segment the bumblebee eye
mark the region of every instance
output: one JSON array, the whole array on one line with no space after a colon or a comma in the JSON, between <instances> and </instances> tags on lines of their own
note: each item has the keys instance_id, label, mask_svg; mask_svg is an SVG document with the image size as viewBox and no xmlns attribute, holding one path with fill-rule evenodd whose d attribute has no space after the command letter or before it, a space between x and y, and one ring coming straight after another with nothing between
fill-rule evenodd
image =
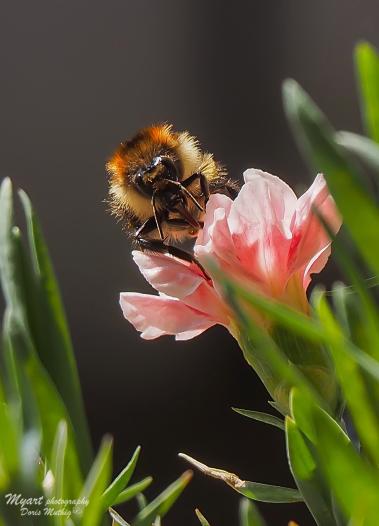
<instances>
[{"instance_id":1,"label":"bumblebee eye","mask_svg":"<svg viewBox=\"0 0 379 526\"><path fill-rule=\"evenodd\" d=\"M148 171L140 171L135 174L134 178L134 182L139 191L143 194L148 196L152 196L153 194L153 188L151 182L146 179L145 175Z\"/></svg>"},{"instance_id":2,"label":"bumblebee eye","mask_svg":"<svg viewBox=\"0 0 379 526\"><path fill-rule=\"evenodd\" d=\"M171 159L167 157L160 157L160 162L164 167L165 168L164 173L164 178L170 180L174 181L178 181L179 180L177 167L174 161Z\"/></svg>"}]
</instances>

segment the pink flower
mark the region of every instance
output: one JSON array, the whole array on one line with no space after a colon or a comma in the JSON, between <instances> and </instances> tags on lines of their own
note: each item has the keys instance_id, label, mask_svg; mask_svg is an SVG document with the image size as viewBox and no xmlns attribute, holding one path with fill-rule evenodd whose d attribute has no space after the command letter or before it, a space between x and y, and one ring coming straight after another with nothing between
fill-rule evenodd
<instances>
[{"instance_id":1,"label":"pink flower","mask_svg":"<svg viewBox=\"0 0 379 526\"><path fill-rule=\"evenodd\" d=\"M195 254L212 278L212 267L208 267L210 261L246 287L283 302L308 314L309 308L306 291L311 279L311 274L321 272L331 252L330 240L313 210L315 206L336 233L340 228L341 220L323 177L319 174L310 188L298 199L290 187L277 177L261 171L250 169L244 173L245 183L235 201L224 195L216 194L211 196L208 203L203 231L199 234L195 247ZM150 339L166 334L175 335L178 340L190 339L216 324L224 325L236 338L237 333L232 313L222 297L216 279L207 279L196 265L186 263L171 256L147 254L135 251L133 257L147 281L158 291L160 295L150 295L134 293L121 293L120 302L125 317L140 331L143 338Z\"/></svg>"}]
</instances>

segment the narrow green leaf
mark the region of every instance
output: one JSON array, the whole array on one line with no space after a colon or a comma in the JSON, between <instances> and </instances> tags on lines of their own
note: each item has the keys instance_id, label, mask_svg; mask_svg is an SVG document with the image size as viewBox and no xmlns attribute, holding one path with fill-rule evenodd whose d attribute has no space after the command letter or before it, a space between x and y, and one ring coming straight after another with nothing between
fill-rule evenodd
<instances>
[{"instance_id":1,"label":"narrow green leaf","mask_svg":"<svg viewBox=\"0 0 379 526\"><path fill-rule=\"evenodd\" d=\"M32 288L29 295L29 320L40 359L56 385L69 411L74 426L75 436L78 446L83 470L89 469L92 456L92 450L83 403L74 353L62 301L52 265L39 223L29 198L23 190L18 193L22 203L26 219L31 265L30 280Z\"/></svg>"},{"instance_id":2,"label":"narrow green leaf","mask_svg":"<svg viewBox=\"0 0 379 526\"><path fill-rule=\"evenodd\" d=\"M347 342L340 328L333 315L325 297L320 294L318 298L315 302L315 308L318 315L323 326L323 329L328 336L329 346L335 365L337 374L349 408L362 443L365 447L368 453L375 463L379 466L379 424L378 417L370 399L370 395L367 390L360 368L357 363L346 350Z\"/></svg>"},{"instance_id":3,"label":"narrow green leaf","mask_svg":"<svg viewBox=\"0 0 379 526\"><path fill-rule=\"evenodd\" d=\"M192 471L187 471L167 488L143 509L138 514L132 522L132 526L150 526L151 524L157 516L164 517L176 501L190 481L192 477Z\"/></svg>"},{"instance_id":4,"label":"narrow green leaf","mask_svg":"<svg viewBox=\"0 0 379 526\"><path fill-rule=\"evenodd\" d=\"M137 494L136 499L139 511L141 511L148 505L147 500L145 496L142 492L141 492Z\"/></svg>"},{"instance_id":5,"label":"narrow green leaf","mask_svg":"<svg viewBox=\"0 0 379 526\"><path fill-rule=\"evenodd\" d=\"M116 502L118 496L122 492L129 482L134 472L139 456L141 449L139 445L133 454L131 459L128 464L120 473L109 486L105 491L102 496L102 504L105 510Z\"/></svg>"},{"instance_id":6,"label":"narrow green leaf","mask_svg":"<svg viewBox=\"0 0 379 526\"><path fill-rule=\"evenodd\" d=\"M288 459L291 471L298 487L306 503L316 522L320 526L337 526L330 503L330 500L325 492L324 481L322 480L318 471L317 460L312 453L310 448L304 436L291 418L286 417L286 443Z\"/></svg>"},{"instance_id":7,"label":"narrow green leaf","mask_svg":"<svg viewBox=\"0 0 379 526\"><path fill-rule=\"evenodd\" d=\"M20 384L21 388L22 404L30 405L31 401L35 400L43 432L42 453L49 459L53 446L53 441L59 421L64 420L68 423L69 429L66 455L67 463L67 472L69 476L69 485L72 499L77 497L82 481L75 444L72 438L73 433L70 418L57 390L38 359L28 332L17 317L13 316L13 310L8 310L4 320L4 332L7 345L8 353L12 355L14 363L18 362L17 370L25 375ZM30 394L24 393L25 388L30 383Z\"/></svg>"},{"instance_id":8,"label":"narrow green leaf","mask_svg":"<svg viewBox=\"0 0 379 526\"><path fill-rule=\"evenodd\" d=\"M271 298L268 299L261 294L248 291L237 283L233 283L233 288L235 293L238 297L268 316L268 317L282 326L287 328L300 336L302 336L311 342L318 343L323 343L324 339L317 322L317 320L313 320L308 316L282 303Z\"/></svg>"},{"instance_id":9,"label":"narrow green leaf","mask_svg":"<svg viewBox=\"0 0 379 526\"><path fill-rule=\"evenodd\" d=\"M352 524L364 524L368 526L376 526L379 515L379 481L377 474L367 462L358 455L351 443L344 438L328 416L322 412L314 412L314 419L317 436L317 450L322 468L326 476L338 502L347 517L351 518Z\"/></svg>"},{"instance_id":10,"label":"narrow green leaf","mask_svg":"<svg viewBox=\"0 0 379 526\"><path fill-rule=\"evenodd\" d=\"M286 503L299 502L303 500L300 493L295 489L258 483L242 480L235 474L216 468L211 468L204 464L185 454L181 453L178 455L187 461L206 475L222 481L227 484L239 493L250 499L262 502L273 503Z\"/></svg>"},{"instance_id":11,"label":"narrow green leaf","mask_svg":"<svg viewBox=\"0 0 379 526\"><path fill-rule=\"evenodd\" d=\"M95 526L100 524L104 511L101 497L109 481L111 474L112 450L112 439L106 435L103 440L98 453L87 477L79 499L88 499L88 505L80 507L77 514L81 519L80 526Z\"/></svg>"},{"instance_id":12,"label":"narrow green leaf","mask_svg":"<svg viewBox=\"0 0 379 526\"><path fill-rule=\"evenodd\" d=\"M240 519L239 526L265 526L265 522L258 510L252 501L247 499L241 499L239 509L239 515Z\"/></svg>"},{"instance_id":13,"label":"narrow green leaf","mask_svg":"<svg viewBox=\"0 0 379 526\"><path fill-rule=\"evenodd\" d=\"M368 135L377 142L379 142L379 58L374 48L366 42L362 42L356 46L355 55L357 74L360 87L361 103L361 109L363 118Z\"/></svg>"},{"instance_id":14,"label":"narrow green leaf","mask_svg":"<svg viewBox=\"0 0 379 526\"><path fill-rule=\"evenodd\" d=\"M24 289L24 285L22 281L22 274L20 266L20 259L17 247L14 238L13 195L11 180L7 178L3 180L0 189L0 275L2 288L6 304L12 308L15 316L23 323L26 324L26 319Z\"/></svg>"},{"instance_id":15,"label":"narrow green leaf","mask_svg":"<svg viewBox=\"0 0 379 526\"><path fill-rule=\"evenodd\" d=\"M114 505L118 505L128 501L132 499L142 492L148 487L149 487L152 482L152 477L147 477L142 480L130 486L123 491L121 491L114 501Z\"/></svg>"},{"instance_id":16,"label":"narrow green leaf","mask_svg":"<svg viewBox=\"0 0 379 526\"><path fill-rule=\"evenodd\" d=\"M337 132L335 136L335 141L347 151L355 155L363 161L376 172L379 172L379 147L377 143L366 137L354 133L342 131L344 132Z\"/></svg>"},{"instance_id":17,"label":"narrow green leaf","mask_svg":"<svg viewBox=\"0 0 379 526\"><path fill-rule=\"evenodd\" d=\"M195 509L195 513L200 522L201 526L210 526L210 524L204 516L200 511L199 509Z\"/></svg>"},{"instance_id":18,"label":"narrow green leaf","mask_svg":"<svg viewBox=\"0 0 379 526\"><path fill-rule=\"evenodd\" d=\"M375 274L379 274L379 231L376 226L379 222L379 211L371 195L363 185L363 181L355 167L351 165L345 157L343 150L336 142L334 138L335 133L324 116L314 103L295 81L289 79L284 83L283 92L284 102L287 115L292 126L300 147L304 152L313 169L324 172L330 190L344 219L344 223L347 227L358 249Z\"/></svg>"},{"instance_id":19,"label":"narrow green leaf","mask_svg":"<svg viewBox=\"0 0 379 526\"><path fill-rule=\"evenodd\" d=\"M5 397L4 387L0 379L0 427L1 431L0 436L0 491L5 488L9 479L9 475L17 471L19 462L18 449L19 451L19 437L17 421L17 410Z\"/></svg>"},{"instance_id":20,"label":"narrow green leaf","mask_svg":"<svg viewBox=\"0 0 379 526\"><path fill-rule=\"evenodd\" d=\"M360 335L365 335L365 341L364 346L369 351L371 355L379 359L379 315L374 298L367 286L367 282L362 277L358 269L357 264L353 261L350 251L341 240L341 236L336 237L323 217L319 215L320 220L329 236L333 242L334 255L340 267L350 281L356 294L352 295L347 295L344 291L345 289L341 286L336 296L343 294L343 298L337 298L336 308L341 307L341 299L345 302L344 310L349 304L355 303L355 312L353 315L354 322L360 320ZM347 320L345 315L345 319L341 319L342 327L346 330L346 322L352 320ZM349 339L354 338L354 333L350 330ZM335 302L335 292L332 292L333 298ZM336 312L341 315L341 308ZM312 292L311 301L312 302L313 293ZM315 289L316 294L318 289ZM350 325L349 329L353 327Z\"/></svg>"},{"instance_id":21,"label":"narrow green leaf","mask_svg":"<svg viewBox=\"0 0 379 526\"><path fill-rule=\"evenodd\" d=\"M292 387L298 386L312 394L322 404L326 403L318 392L316 387L302 374L298 364L294 364L284 353L267 331L256 323L244 310L245 306L249 301L249 296L240 297L240 288L224 275L220 282L223 282L225 298L233 312L239 326L239 343L243 351L246 360L259 376L282 414L289 414L289 394ZM306 353L302 353L303 359L309 360Z\"/></svg>"},{"instance_id":22,"label":"narrow green leaf","mask_svg":"<svg viewBox=\"0 0 379 526\"><path fill-rule=\"evenodd\" d=\"M232 410L248 418L258 421L263 422L278 428L284 430L285 426L284 425L284 421L277 417L267 413L249 410L234 408L233 406Z\"/></svg>"},{"instance_id":23,"label":"narrow green leaf","mask_svg":"<svg viewBox=\"0 0 379 526\"><path fill-rule=\"evenodd\" d=\"M109 513L112 519L112 526L118 526L116 525L123 526L130 526L130 524L125 521L114 509L110 508L109 509Z\"/></svg>"},{"instance_id":24,"label":"narrow green leaf","mask_svg":"<svg viewBox=\"0 0 379 526\"><path fill-rule=\"evenodd\" d=\"M244 481L244 483L240 488L233 488L246 497L256 501L270 503L287 503L302 502L303 499L300 493L295 489L271 485L252 482L248 481Z\"/></svg>"},{"instance_id":25,"label":"narrow green leaf","mask_svg":"<svg viewBox=\"0 0 379 526\"><path fill-rule=\"evenodd\" d=\"M54 489L53 496L58 500L65 498L64 485L65 459L67 444L67 423L64 421L60 421L58 425L56 434L54 440L51 457L51 468L54 478ZM54 523L58 526L63 526L65 522L64 516L59 514L54 516Z\"/></svg>"}]
</instances>

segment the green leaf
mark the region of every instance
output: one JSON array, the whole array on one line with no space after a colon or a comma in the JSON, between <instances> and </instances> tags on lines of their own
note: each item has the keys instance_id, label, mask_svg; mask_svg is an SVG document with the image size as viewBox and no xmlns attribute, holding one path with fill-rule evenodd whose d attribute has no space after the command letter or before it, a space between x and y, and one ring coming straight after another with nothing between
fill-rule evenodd
<instances>
[{"instance_id":1,"label":"green leaf","mask_svg":"<svg viewBox=\"0 0 379 526\"><path fill-rule=\"evenodd\" d=\"M126 467L119 474L105 491L102 496L102 504L105 510L116 502L118 496L122 492L129 482L134 472L139 456L141 449L139 445L135 451L131 459Z\"/></svg>"},{"instance_id":2,"label":"green leaf","mask_svg":"<svg viewBox=\"0 0 379 526\"><path fill-rule=\"evenodd\" d=\"M245 358L249 365L254 368L277 405L278 410L283 414L289 414L289 394L292 387L298 386L312 394L323 405L325 402L313 384L307 379L298 366L293 363L284 353L264 327L260 327L245 310L250 298L247 294L243 295L239 287L225 276L219 273L220 280L224 287L225 299L233 312L239 328L239 343ZM301 353L304 360L309 361L309 356L305 353Z\"/></svg>"},{"instance_id":3,"label":"green leaf","mask_svg":"<svg viewBox=\"0 0 379 526\"><path fill-rule=\"evenodd\" d=\"M356 46L355 55L357 74L360 87L361 103L361 109L362 115L368 135L377 142L379 142L379 58L374 48L366 42L362 42Z\"/></svg>"},{"instance_id":4,"label":"green leaf","mask_svg":"<svg viewBox=\"0 0 379 526\"><path fill-rule=\"evenodd\" d=\"M241 499L239 509L239 515L240 519L239 526L265 526L265 522L252 501L247 499Z\"/></svg>"},{"instance_id":5,"label":"green leaf","mask_svg":"<svg viewBox=\"0 0 379 526\"><path fill-rule=\"evenodd\" d=\"M68 479L71 497L75 498L80 489L82 481L80 472L75 444L72 438L73 433L70 418L57 390L38 359L28 332L25 327L14 314L12 309L8 309L4 321L4 338L8 354L11 356L18 375L22 374L20 395L22 396L22 405L27 408L33 398L38 409L38 414L43 432L42 452L49 460L57 427L60 421L65 420L69 428L66 456ZM30 393L24 391L25 387L30 384Z\"/></svg>"},{"instance_id":6,"label":"green leaf","mask_svg":"<svg viewBox=\"0 0 379 526\"><path fill-rule=\"evenodd\" d=\"M139 511L142 511L147 505L147 500L145 496L142 492L141 492L137 494L136 499Z\"/></svg>"},{"instance_id":7,"label":"green leaf","mask_svg":"<svg viewBox=\"0 0 379 526\"><path fill-rule=\"evenodd\" d=\"M347 517L351 518L351 524L364 524L368 526L376 526L379 514L379 480L377 474L365 460L359 456L349 441L347 441L333 421L324 412L315 412L313 416L317 435L317 451L320 459L320 463L338 502Z\"/></svg>"},{"instance_id":8,"label":"green leaf","mask_svg":"<svg viewBox=\"0 0 379 526\"><path fill-rule=\"evenodd\" d=\"M200 511L199 509L195 509L195 513L200 522L201 526L210 526L210 524Z\"/></svg>"},{"instance_id":9,"label":"green leaf","mask_svg":"<svg viewBox=\"0 0 379 526\"><path fill-rule=\"evenodd\" d=\"M250 499L262 502L273 503L286 503L299 502L303 500L299 492L295 489L258 483L242 480L237 475L217 468L211 468L204 464L185 454L181 453L178 455L184 459L205 474L216 479L223 481L239 493Z\"/></svg>"},{"instance_id":10,"label":"green leaf","mask_svg":"<svg viewBox=\"0 0 379 526\"><path fill-rule=\"evenodd\" d=\"M379 172L379 147L377 143L366 137L350 132L337 132L335 136L335 141L347 151L355 155L365 162L370 167L377 172Z\"/></svg>"},{"instance_id":11,"label":"green leaf","mask_svg":"<svg viewBox=\"0 0 379 526\"><path fill-rule=\"evenodd\" d=\"M0 427L1 431L0 436L0 491L7 486L10 474L17 472L19 465L19 456L18 456L20 437L18 422L17 423L19 411L17 406L6 399L3 385L0 376Z\"/></svg>"},{"instance_id":12,"label":"green leaf","mask_svg":"<svg viewBox=\"0 0 379 526\"><path fill-rule=\"evenodd\" d=\"M109 482L111 474L112 450L112 439L107 436L103 439L98 453L87 477L79 499L88 499L88 505L79 507L76 514L81 518L80 526L95 526L99 524L102 518L104 510L103 508L102 495Z\"/></svg>"},{"instance_id":13,"label":"green leaf","mask_svg":"<svg viewBox=\"0 0 379 526\"><path fill-rule=\"evenodd\" d=\"M65 498L64 485L65 458L67 443L67 424L65 421L61 421L58 425L57 431L55 436L51 458L51 468L54 478L54 489L53 496L58 500ZM63 526L65 522L64 516L59 514L54 516L54 523L58 526Z\"/></svg>"},{"instance_id":14,"label":"green leaf","mask_svg":"<svg viewBox=\"0 0 379 526\"><path fill-rule=\"evenodd\" d=\"M56 385L69 411L74 427L76 441L78 445L83 470L89 469L92 457L92 450L82 398L78 374L71 340L57 281L39 223L29 198L23 190L19 194L25 213L31 261L30 270L29 310L28 314L32 333L40 359Z\"/></svg>"},{"instance_id":15,"label":"green leaf","mask_svg":"<svg viewBox=\"0 0 379 526\"><path fill-rule=\"evenodd\" d=\"M152 482L152 477L147 477L142 480L130 486L123 491L121 491L114 501L114 505L118 505L128 501L132 499L145 490Z\"/></svg>"},{"instance_id":16,"label":"green leaf","mask_svg":"<svg viewBox=\"0 0 379 526\"><path fill-rule=\"evenodd\" d=\"M285 428L283 420L275 416L271 415L267 413L249 410L235 408L231 408L236 412L248 418L258 421L263 422L283 430Z\"/></svg>"},{"instance_id":17,"label":"green leaf","mask_svg":"<svg viewBox=\"0 0 379 526\"><path fill-rule=\"evenodd\" d=\"M337 313L340 317L341 326L344 330L349 329L348 339L354 338L354 333L353 328L349 321L353 321L355 325L359 318L361 320L359 330L360 334L365 334L365 341L364 345L373 357L379 358L379 315L374 298L367 286L367 281L362 278L356 264L351 257L351 252L341 241L341 236L335 237L330 228L321 215L320 220L323 224L326 231L333 242L334 255L340 267L351 282L353 287L354 295L347 295L346 290L341 286L337 292L333 291L332 294L337 311ZM353 304L355 312L351 320L347 318L347 311L348 303ZM344 309L346 311L343 318L341 318Z\"/></svg>"},{"instance_id":18,"label":"green leaf","mask_svg":"<svg viewBox=\"0 0 379 526\"><path fill-rule=\"evenodd\" d=\"M171 508L188 484L192 477L192 471L188 471L183 474L143 509L138 514L132 522L132 526L150 526L151 524L157 516L163 518Z\"/></svg>"},{"instance_id":19,"label":"green leaf","mask_svg":"<svg viewBox=\"0 0 379 526\"><path fill-rule=\"evenodd\" d=\"M372 196L363 185L363 181L355 167L348 162L344 155L343 149L337 144L334 138L335 133L324 116L314 103L295 81L289 79L284 83L283 92L284 102L287 115L292 126L300 147L304 152L314 170L323 172L327 181L329 188L344 219L344 223L347 227L358 249L375 274L379 274L379 230L377 226L379 222L379 211Z\"/></svg>"},{"instance_id":20,"label":"green leaf","mask_svg":"<svg viewBox=\"0 0 379 526\"><path fill-rule=\"evenodd\" d=\"M287 503L302 502L303 499L300 493L295 489L272 485L257 483L248 481L244 481L244 484L239 487L235 487L234 489L246 497L256 501L270 503Z\"/></svg>"},{"instance_id":21,"label":"green leaf","mask_svg":"<svg viewBox=\"0 0 379 526\"><path fill-rule=\"evenodd\" d=\"M324 337L318 325L317 320L313 320L308 316L272 298L268 298L259 293L255 293L250 290L248 291L237 283L233 283L232 286L235 294L240 300L244 300L250 305L266 315L272 320L276 322L281 326L286 327L294 333L307 339L308 341L316 343L323 343ZM221 280L228 281L228 277L219 273Z\"/></svg>"},{"instance_id":22,"label":"green leaf","mask_svg":"<svg viewBox=\"0 0 379 526\"><path fill-rule=\"evenodd\" d=\"M55 482L54 487L54 496L58 499L63 498L64 467L66 449L67 447L67 423L64 421L59 422L53 444L53 448L51 456L51 467L54 477Z\"/></svg>"},{"instance_id":23,"label":"green leaf","mask_svg":"<svg viewBox=\"0 0 379 526\"><path fill-rule=\"evenodd\" d=\"M325 490L324 483L320 476L317 464L317 460L312 453L310 448L304 436L298 428L296 424L291 418L286 417L286 443L288 459L291 471L298 487L306 503L316 522L320 526L337 526L330 503L330 500Z\"/></svg>"},{"instance_id":24,"label":"green leaf","mask_svg":"<svg viewBox=\"0 0 379 526\"><path fill-rule=\"evenodd\" d=\"M111 515L112 521L112 526L117 526L115 525L124 526L130 526L130 524L125 521L114 509L110 508L109 509L109 514Z\"/></svg>"},{"instance_id":25,"label":"green leaf","mask_svg":"<svg viewBox=\"0 0 379 526\"><path fill-rule=\"evenodd\" d=\"M13 317L17 318L18 323L27 331L27 318L25 306L26 302L24 292L25 285L23 279L22 264L19 245L16 240L19 239L19 231L14 228L13 195L11 180L7 178L3 180L0 189L0 274L1 284L6 304L12 311Z\"/></svg>"},{"instance_id":26,"label":"green leaf","mask_svg":"<svg viewBox=\"0 0 379 526\"><path fill-rule=\"evenodd\" d=\"M376 409L372 404L369 393L360 369L357 363L345 349L350 344L344 337L340 327L336 321L324 296L320 294L318 298L315 302L315 308L329 341L329 348L333 358L340 384L343 391L360 438L368 453L375 463L379 466L379 421Z\"/></svg>"}]
</instances>

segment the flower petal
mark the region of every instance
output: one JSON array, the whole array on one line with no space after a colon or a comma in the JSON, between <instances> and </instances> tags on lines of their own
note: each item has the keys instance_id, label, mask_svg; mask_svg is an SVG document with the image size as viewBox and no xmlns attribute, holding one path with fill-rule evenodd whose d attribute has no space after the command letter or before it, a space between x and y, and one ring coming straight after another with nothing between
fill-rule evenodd
<instances>
[{"instance_id":1,"label":"flower petal","mask_svg":"<svg viewBox=\"0 0 379 526\"><path fill-rule=\"evenodd\" d=\"M124 316L137 330L141 332L141 337L145 339L153 339L163 335L175 335L180 339L189 339L213 326L216 322L212 320L204 314L193 309L179 300L165 296L158 296L135 293L121 293L120 298L120 303Z\"/></svg>"},{"instance_id":2,"label":"flower petal","mask_svg":"<svg viewBox=\"0 0 379 526\"><path fill-rule=\"evenodd\" d=\"M292 190L280 179L267 173L256 170L247 170L244 175L246 182L233 204L228 221L238 258L244 269L253 280L261 284L269 291L277 295L284 286L287 278L286 260L291 242L291 234L290 227L292 218L296 208L296 197Z\"/></svg>"},{"instance_id":3,"label":"flower petal","mask_svg":"<svg viewBox=\"0 0 379 526\"><path fill-rule=\"evenodd\" d=\"M328 257L324 251L330 244L330 239L322 224L313 209L316 208L328 224L335 234L338 232L342 222L334 201L330 194L323 176L319 174L309 189L299 198L295 215L293 220L292 231L293 238L289 255L288 265L290 270L295 271L305 266L313 269L312 272L320 272L327 261Z\"/></svg>"},{"instance_id":4,"label":"flower petal","mask_svg":"<svg viewBox=\"0 0 379 526\"><path fill-rule=\"evenodd\" d=\"M206 214L204 222L204 226L197 239L195 247L195 254L206 267L206 257L216 257L220 259L228 258L233 258L234 251L234 247L228 224L228 218L233 202L229 197L222 194L211 195L206 208Z\"/></svg>"},{"instance_id":5,"label":"flower petal","mask_svg":"<svg viewBox=\"0 0 379 526\"><path fill-rule=\"evenodd\" d=\"M248 169L243 174L245 182L252 182L265 180L272 191L270 196L274 209L276 210L277 216L281 217L286 221L290 221L296 208L297 197L293 190L282 180L278 177L258 169Z\"/></svg>"},{"instance_id":6,"label":"flower petal","mask_svg":"<svg viewBox=\"0 0 379 526\"><path fill-rule=\"evenodd\" d=\"M167 295L181 299L194 292L201 283L205 280L200 270L196 265L185 262L170 255L160 254L150 254L139 251L133 251L133 258L146 280L158 291Z\"/></svg>"}]
</instances>

